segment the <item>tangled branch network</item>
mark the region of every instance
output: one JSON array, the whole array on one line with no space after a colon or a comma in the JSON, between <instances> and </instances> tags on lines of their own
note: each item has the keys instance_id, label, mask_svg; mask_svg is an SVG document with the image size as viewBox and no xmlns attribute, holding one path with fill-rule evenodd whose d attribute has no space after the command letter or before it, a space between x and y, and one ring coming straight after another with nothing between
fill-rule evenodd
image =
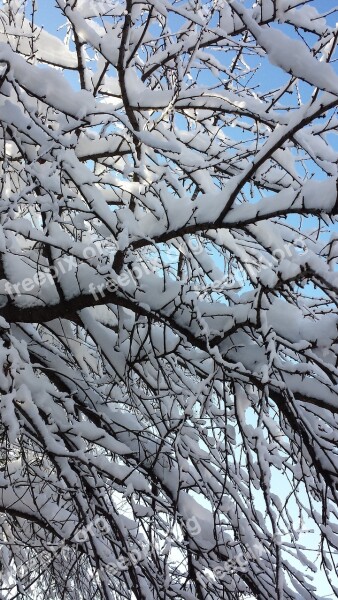
<instances>
[{"instance_id":1,"label":"tangled branch network","mask_svg":"<svg viewBox=\"0 0 338 600\"><path fill-rule=\"evenodd\" d=\"M0 533L1 600L314 600L337 596L338 509L337 264L338 96L336 11L331 0L269 0L218 2L205 0L3 0L0 10Z\"/></svg>"}]
</instances>

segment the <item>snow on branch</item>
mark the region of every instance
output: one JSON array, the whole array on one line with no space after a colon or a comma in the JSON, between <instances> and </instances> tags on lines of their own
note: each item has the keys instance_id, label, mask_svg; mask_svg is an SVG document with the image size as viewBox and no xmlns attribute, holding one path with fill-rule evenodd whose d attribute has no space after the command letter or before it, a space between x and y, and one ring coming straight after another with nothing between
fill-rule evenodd
<instances>
[{"instance_id":1,"label":"snow on branch","mask_svg":"<svg viewBox=\"0 0 338 600\"><path fill-rule=\"evenodd\" d=\"M337 11L319 0L182 0L43 0L4 0L0 9L0 557L1 599L72 600L219 600L316 600L338 594L335 570L338 548L338 364L338 253L337 38Z\"/></svg>"}]
</instances>

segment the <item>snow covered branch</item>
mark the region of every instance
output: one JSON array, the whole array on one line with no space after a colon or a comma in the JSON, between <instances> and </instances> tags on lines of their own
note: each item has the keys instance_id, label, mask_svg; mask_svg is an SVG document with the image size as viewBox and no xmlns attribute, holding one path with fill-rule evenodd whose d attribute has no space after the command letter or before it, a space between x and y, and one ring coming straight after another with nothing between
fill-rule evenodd
<instances>
[{"instance_id":1,"label":"snow covered branch","mask_svg":"<svg viewBox=\"0 0 338 600\"><path fill-rule=\"evenodd\" d=\"M137 600L253 600L319 600L326 594L338 595L334 566L338 549L338 363L338 233L338 148L336 139L338 97L336 9L328 10L320 0L194 1L150 0L43 0L5 0L0 10L0 518L1 598Z\"/></svg>"}]
</instances>

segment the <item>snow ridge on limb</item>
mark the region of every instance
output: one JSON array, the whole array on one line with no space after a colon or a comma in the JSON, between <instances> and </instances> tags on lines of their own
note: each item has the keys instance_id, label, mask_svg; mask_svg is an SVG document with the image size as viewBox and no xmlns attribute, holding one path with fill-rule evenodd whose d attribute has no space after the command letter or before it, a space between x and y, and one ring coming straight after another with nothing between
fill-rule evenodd
<instances>
[{"instance_id":1,"label":"snow ridge on limb","mask_svg":"<svg viewBox=\"0 0 338 600\"><path fill-rule=\"evenodd\" d=\"M55 15L65 23L57 35L42 26L37 2L7 0L0 10L1 199L0 206L0 529L2 577L1 594L7 600L30 597L74 600L113 599L245 600L318 600L323 594L315 574L322 567L330 590L337 594L333 563L337 545L337 437L338 433L337 360L337 148L332 134L337 128L336 32L320 1L209 2L56 0Z\"/></svg>"}]
</instances>

